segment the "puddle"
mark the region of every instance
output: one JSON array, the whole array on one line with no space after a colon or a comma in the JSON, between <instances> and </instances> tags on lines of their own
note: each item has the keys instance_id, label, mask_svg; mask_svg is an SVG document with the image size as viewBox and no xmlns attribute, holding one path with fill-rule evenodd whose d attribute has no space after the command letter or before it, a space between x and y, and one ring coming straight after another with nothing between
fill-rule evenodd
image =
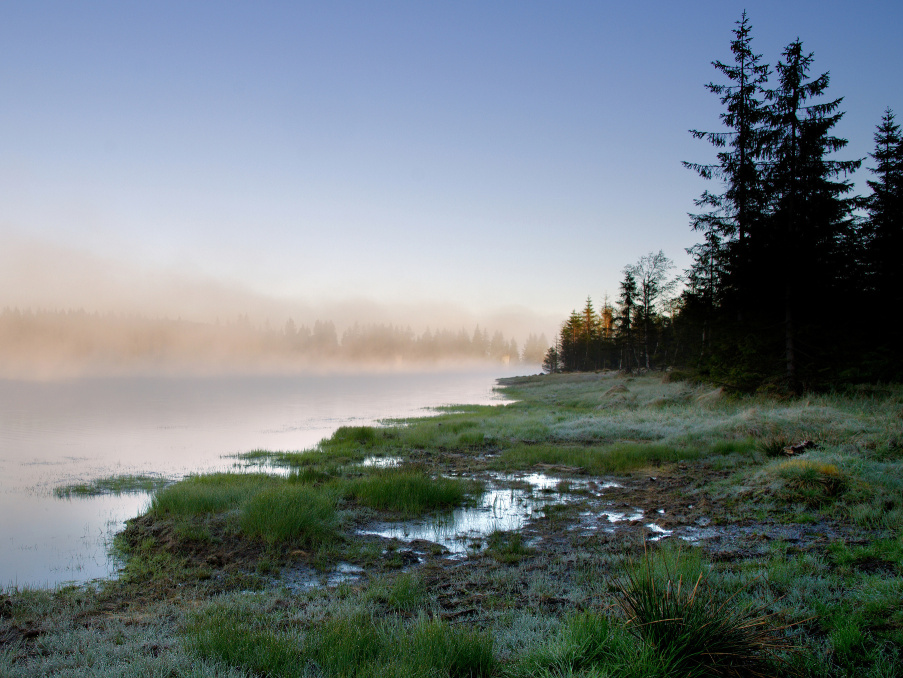
<instances>
[{"instance_id":1,"label":"puddle","mask_svg":"<svg viewBox=\"0 0 903 678\"><path fill-rule=\"evenodd\" d=\"M402 459L399 457L376 457L373 456L365 458L360 466L378 468L394 468L402 464Z\"/></svg>"},{"instance_id":2,"label":"puddle","mask_svg":"<svg viewBox=\"0 0 903 678\"><path fill-rule=\"evenodd\" d=\"M663 528L655 523L649 523L644 525L651 534L647 537L647 541L658 541L672 536L673 530Z\"/></svg>"},{"instance_id":3,"label":"puddle","mask_svg":"<svg viewBox=\"0 0 903 678\"><path fill-rule=\"evenodd\" d=\"M336 569L327 574L320 573L308 567L294 568L288 568L282 572L277 582L292 591L298 592L323 587L329 588L359 580L364 575L364 568L348 563L341 562L337 565Z\"/></svg>"},{"instance_id":4,"label":"puddle","mask_svg":"<svg viewBox=\"0 0 903 678\"><path fill-rule=\"evenodd\" d=\"M461 508L441 517L400 523L381 523L359 533L410 542L424 540L438 544L459 558L494 531L511 531L521 529L532 517L534 512L552 503L568 502L574 498L567 492L580 488L588 488L591 482L581 480L567 480L539 473L524 476L506 475L492 476L491 484L476 507ZM616 485L595 483L597 488ZM516 487L501 487L502 484L516 484Z\"/></svg>"},{"instance_id":5,"label":"puddle","mask_svg":"<svg viewBox=\"0 0 903 678\"><path fill-rule=\"evenodd\" d=\"M469 543L481 539L494 531L508 531L521 529L539 505L550 502L553 498L537 499L530 490L512 489L492 489L485 492L480 506L457 509L448 515L420 521L409 521L401 523L384 523L362 533L408 542L426 540L440 545L455 555L465 555Z\"/></svg>"},{"instance_id":6,"label":"puddle","mask_svg":"<svg viewBox=\"0 0 903 678\"><path fill-rule=\"evenodd\" d=\"M644 513L642 509L634 509L633 513L610 511L602 512L600 515L606 518L609 523L625 522L632 522L642 520L644 516ZM589 514L593 516L597 514Z\"/></svg>"}]
</instances>

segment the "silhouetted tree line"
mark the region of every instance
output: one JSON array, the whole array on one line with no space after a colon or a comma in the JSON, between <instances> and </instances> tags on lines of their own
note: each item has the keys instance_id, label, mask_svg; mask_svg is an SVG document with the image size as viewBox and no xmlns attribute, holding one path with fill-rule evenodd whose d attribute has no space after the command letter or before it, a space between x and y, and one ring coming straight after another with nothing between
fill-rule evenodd
<instances>
[{"instance_id":1,"label":"silhouetted tree line","mask_svg":"<svg viewBox=\"0 0 903 678\"><path fill-rule=\"evenodd\" d=\"M668 297L667 280L652 278L651 293L662 295L657 307L644 293L642 266L627 267L616 305L595 316L589 303L582 314L573 313L563 327L555 348L546 355L547 369L649 368L666 364L692 366L705 376L743 389L771 385L793 391L845 381L899 380L903 375L903 323L892 320L903 299L903 143L892 111L888 108L876 129L866 196L854 196L848 177L863 161L832 158L848 144L831 132L843 116L840 99L825 99L829 74L811 75L813 57L797 39L787 46L773 70L753 49L750 23L744 11L733 32L731 63L712 62L725 81L706 85L722 104L722 131L691 131L694 137L710 142L718 153L712 164L684 163L702 177L717 182L717 190L704 192L696 202L699 212L690 216L693 229L701 233L703 241L688 250L694 260L684 279L684 290L665 310L660 301ZM610 329L602 330L599 320L608 312L613 319Z\"/></svg>"},{"instance_id":2,"label":"silhouetted tree line","mask_svg":"<svg viewBox=\"0 0 903 678\"><path fill-rule=\"evenodd\" d=\"M32 311L7 308L0 313L0 376L28 377L40 371L74 373L95 367L110 370L163 367L272 368L367 363L407 364L453 361L488 361L511 364L540 364L548 346L545 336L529 335L522 351L515 340L477 326L473 331L428 330L418 335L410 327L376 324L351 326L340 335L333 321L316 321L312 326L298 325L290 319L280 328L253 325L245 314L233 321L209 323L79 311Z\"/></svg>"},{"instance_id":3,"label":"silhouetted tree line","mask_svg":"<svg viewBox=\"0 0 903 678\"><path fill-rule=\"evenodd\" d=\"M613 369L632 371L638 368L648 369L672 363L677 359L679 347L674 329L674 316L676 301L672 295L678 280L670 274L674 264L660 251L641 257L636 264L625 266L617 300L612 305L606 295L598 312L594 309L592 301L588 296L582 311L574 310L563 324L555 345L547 351L542 365L547 372Z\"/></svg>"}]
</instances>

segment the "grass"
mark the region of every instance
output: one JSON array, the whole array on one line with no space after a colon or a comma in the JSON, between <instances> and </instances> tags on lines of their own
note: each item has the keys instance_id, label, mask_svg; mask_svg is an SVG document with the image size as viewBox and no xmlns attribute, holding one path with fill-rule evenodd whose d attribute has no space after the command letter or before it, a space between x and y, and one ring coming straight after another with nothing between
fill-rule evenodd
<instances>
[{"instance_id":1,"label":"grass","mask_svg":"<svg viewBox=\"0 0 903 678\"><path fill-rule=\"evenodd\" d=\"M725 595L703 569L695 576L684 577L696 568L689 569L678 553L665 550L657 556L648 551L640 564L628 568L623 580L617 585L617 600L626 618L626 628L658 656L669 674L691 677L702 676L758 676L775 675L774 659L788 647L765 613L751 605L738 602L737 594Z\"/></svg>"},{"instance_id":2,"label":"grass","mask_svg":"<svg viewBox=\"0 0 903 678\"><path fill-rule=\"evenodd\" d=\"M172 484L172 480L156 475L139 475L116 475L99 478L83 483L77 483L54 487L53 494L59 498L66 498L84 496L95 496L108 494L115 495L142 492L153 492Z\"/></svg>"},{"instance_id":3,"label":"grass","mask_svg":"<svg viewBox=\"0 0 903 678\"><path fill-rule=\"evenodd\" d=\"M395 512L408 517L421 515L438 510L451 508L470 501L477 495L482 493L481 485L473 481L459 478L433 477L421 469L390 468L386 469L374 469L369 475L349 481L345 487L347 492L363 505L375 509Z\"/></svg>"},{"instance_id":4,"label":"grass","mask_svg":"<svg viewBox=\"0 0 903 678\"><path fill-rule=\"evenodd\" d=\"M279 483L278 479L265 474L216 473L212 474L191 476L156 493L151 503L150 512L156 515L197 515L221 512L236 509L246 502L254 495Z\"/></svg>"},{"instance_id":5,"label":"grass","mask_svg":"<svg viewBox=\"0 0 903 678\"><path fill-rule=\"evenodd\" d=\"M203 658L220 662L229 667L272 677L317 675L324 676L447 676L451 678L478 678L492 675L497 663L493 653L491 635L464 628L455 628L440 620L419 616L407 622L397 617L376 618L360 610L335 615L316 623L265 615L239 600L210 606L194 615L185 630L189 646Z\"/></svg>"},{"instance_id":6,"label":"grass","mask_svg":"<svg viewBox=\"0 0 903 678\"><path fill-rule=\"evenodd\" d=\"M251 497L242 507L240 522L242 531L249 536L262 538L270 544L289 543L307 547L314 547L338 539L338 520L335 498L328 493L301 485L283 484L277 487L265 489Z\"/></svg>"},{"instance_id":7,"label":"grass","mask_svg":"<svg viewBox=\"0 0 903 678\"><path fill-rule=\"evenodd\" d=\"M810 506L820 506L830 502L843 492L847 484L847 480L836 464L822 462L811 459L792 459L779 463L773 472L783 480L782 497L785 501L795 503L804 503Z\"/></svg>"},{"instance_id":8,"label":"grass","mask_svg":"<svg viewBox=\"0 0 903 678\"><path fill-rule=\"evenodd\" d=\"M903 656L903 389L897 385L780 399L762 395L737 396L705 386L647 376L602 373L504 379L505 393L518 401L500 406L451 406L430 417L341 429L309 450L273 452L258 449L240 456L247 464L288 469L289 474L234 473L193 476L155 491L151 508L116 539L127 555L118 580L58 591L0 591L0 675L334 676L557 676L787 675L870 678L898 675ZM505 473L547 473L564 481L521 530L491 532L459 559L446 558L438 547L380 538L359 529L470 505L483 490L479 478L495 483ZM642 540L651 519L671 529L705 524L720 537L683 550ZM308 589L296 583L309 574L324 583L341 562L366 568L359 579ZM644 520L612 526L596 518L607 511L632 513L635 506L644 508ZM783 448L811 439L818 446L788 458ZM370 458L399 460L393 468L362 464Z\"/></svg>"},{"instance_id":9,"label":"grass","mask_svg":"<svg viewBox=\"0 0 903 678\"><path fill-rule=\"evenodd\" d=\"M518 532L493 531L488 537L486 541L486 548L488 553L499 562L510 564L519 562L529 555L534 554L534 549L528 547L524 542L523 536Z\"/></svg>"}]
</instances>

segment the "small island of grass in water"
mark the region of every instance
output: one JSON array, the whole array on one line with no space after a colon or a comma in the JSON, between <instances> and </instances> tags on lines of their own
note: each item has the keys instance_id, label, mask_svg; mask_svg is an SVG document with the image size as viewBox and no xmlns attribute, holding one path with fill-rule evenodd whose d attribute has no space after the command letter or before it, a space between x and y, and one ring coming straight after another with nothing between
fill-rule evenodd
<instances>
[{"instance_id":1,"label":"small island of grass in water","mask_svg":"<svg viewBox=\"0 0 903 678\"><path fill-rule=\"evenodd\" d=\"M158 489L146 514L130 522L115 542L124 564L118 580L59 590L7 590L0 599L0 673L11 676L137 674L240 676L360 675L455 676L893 675L901 660L903 624L899 603L903 587L903 427L899 415L902 387L877 387L794 399L729 395L709 387L647 376L600 373L502 379L512 405L450 408L435 417L389 422L384 427L344 427L310 451L292 452L253 451L237 461L257 471L198 475ZM504 497L522 513L518 528L465 531L461 548L451 549L411 525L454 525L461 516L490 512Z\"/></svg>"},{"instance_id":2,"label":"small island of grass in water","mask_svg":"<svg viewBox=\"0 0 903 678\"><path fill-rule=\"evenodd\" d=\"M65 498L82 496L115 495L154 491L172 484L172 480L158 475L138 474L130 474L126 475L114 475L96 479L86 482L63 485L53 488L53 495L59 498Z\"/></svg>"}]
</instances>

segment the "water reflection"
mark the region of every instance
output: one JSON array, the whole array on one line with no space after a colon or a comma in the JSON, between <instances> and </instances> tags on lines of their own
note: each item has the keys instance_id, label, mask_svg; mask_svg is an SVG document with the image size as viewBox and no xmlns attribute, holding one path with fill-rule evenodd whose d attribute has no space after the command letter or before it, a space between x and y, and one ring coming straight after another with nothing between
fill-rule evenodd
<instances>
[{"instance_id":1,"label":"water reflection","mask_svg":"<svg viewBox=\"0 0 903 678\"><path fill-rule=\"evenodd\" d=\"M69 581L81 582L110 575L116 569L105 554L111 535L121 529L124 520L137 514L146 506L147 494L63 499L53 498L52 488L113 475L158 473L174 479L191 473L233 469L234 461L223 457L255 449L296 450L310 447L342 425L366 425L387 418L425 415L427 408L456 403L490 404L503 401L492 389L500 371L399 374L213 377L207 378L96 378L44 383L0 380L0 585L51 585Z\"/></svg>"},{"instance_id":2,"label":"water reflection","mask_svg":"<svg viewBox=\"0 0 903 678\"><path fill-rule=\"evenodd\" d=\"M463 556L471 546L495 531L511 531L521 529L537 510L549 504L569 500L568 495L549 492L562 484L562 479L538 473L524 476L496 476L477 506L457 509L448 514L421 520L381 524L359 532L407 542L426 540L440 545L454 555ZM498 482L520 484L524 487L499 487Z\"/></svg>"}]
</instances>

